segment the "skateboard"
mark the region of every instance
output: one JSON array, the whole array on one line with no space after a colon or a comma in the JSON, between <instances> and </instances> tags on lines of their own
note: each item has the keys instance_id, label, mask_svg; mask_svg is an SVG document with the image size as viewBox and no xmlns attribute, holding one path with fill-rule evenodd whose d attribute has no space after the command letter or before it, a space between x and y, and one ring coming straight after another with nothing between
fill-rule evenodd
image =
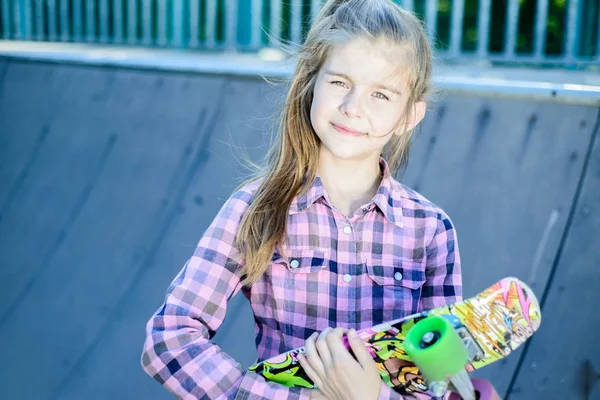
<instances>
[{"instance_id":1,"label":"skateboard","mask_svg":"<svg viewBox=\"0 0 600 400\"><path fill-rule=\"evenodd\" d=\"M383 382L402 394L422 393L430 390L436 396L444 396L449 390L459 394L465 400L478 398L488 400L500 398L488 382L481 380L470 380L467 373L481 368L507 356L522 344L538 330L541 323L541 310L533 291L517 278L509 277L497 282L473 297L456 303L425 311L359 331L358 335L363 341L376 363ZM271 381L275 381L289 387L314 388L314 384L301 367L296 356L305 350L301 347L253 365L248 369ZM346 348L351 351L345 335L342 339Z\"/></svg>"}]
</instances>

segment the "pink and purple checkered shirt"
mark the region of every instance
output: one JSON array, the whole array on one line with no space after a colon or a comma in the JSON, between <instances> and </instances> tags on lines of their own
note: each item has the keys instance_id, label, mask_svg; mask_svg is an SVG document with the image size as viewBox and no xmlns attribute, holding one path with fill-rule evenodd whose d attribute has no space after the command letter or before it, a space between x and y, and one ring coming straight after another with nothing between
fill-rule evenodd
<instances>
[{"instance_id":1,"label":"pink and purple checkered shirt","mask_svg":"<svg viewBox=\"0 0 600 400\"><path fill-rule=\"evenodd\" d=\"M270 382L244 368L210 340L224 320L228 302L240 289L250 301L255 317L255 331L259 362L302 345L313 332L339 326L358 330L462 299L461 269L455 229L444 211L420 195L397 182L390 173L386 161L382 158L383 179L374 198L349 218L333 208L319 176L306 194L297 197L290 206L287 230L289 240L284 250L286 261L277 249L265 274L249 288L242 288L236 272L240 270L239 254L232 245L240 222L258 186L256 182L235 192L226 202L201 239L194 253L170 286L164 303L148 322L142 362L145 371L178 397L188 399L310 399L310 388L289 388ZM383 383L380 399L413 398L399 395ZM432 398L427 393L416 398Z\"/></svg>"}]
</instances>

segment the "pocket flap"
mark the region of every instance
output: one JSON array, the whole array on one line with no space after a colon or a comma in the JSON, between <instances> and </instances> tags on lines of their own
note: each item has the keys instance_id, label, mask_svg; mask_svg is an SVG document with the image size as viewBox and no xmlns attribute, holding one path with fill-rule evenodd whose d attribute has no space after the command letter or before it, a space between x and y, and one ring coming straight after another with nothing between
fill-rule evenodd
<instances>
[{"instance_id":1,"label":"pocket flap","mask_svg":"<svg viewBox=\"0 0 600 400\"><path fill-rule=\"evenodd\" d=\"M391 257L370 257L367 261L367 269L369 277L376 283L383 286L388 285L393 285L405 287L411 289L418 289L425 283L425 270L422 262L393 256Z\"/></svg>"},{"instance_id":2,"label":"pocket flap","mask_svg":"<svg viewBox=\"0 0 600 400\"><path fill-rule=\"evenodd\" d=\"M280 264L285 264L289 271L296 274L316 272L324 268L327 264L327 260L325 251L315 250L299 250L295 249L293 250L287 249L285 252L288 260L284 259L278 252L274 257L274 262Z\"/></svg>"}]
</instances>

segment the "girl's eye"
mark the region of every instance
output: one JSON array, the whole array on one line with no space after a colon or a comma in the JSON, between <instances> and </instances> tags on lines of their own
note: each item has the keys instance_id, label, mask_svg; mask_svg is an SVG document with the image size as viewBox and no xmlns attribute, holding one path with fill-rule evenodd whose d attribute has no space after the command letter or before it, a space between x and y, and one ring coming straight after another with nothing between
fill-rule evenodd
<instances>
[{"instance_id":1,"label":"girl's eye","mask_svg":"<svg viewBox=\"0 0 600 400\"><path fill-rule=\"evenodd\" d=\"M346 87L346 84L344 82L338 81L332 81L331 84L343 87Z\"/></svg>"},{"instance_id":2,"label":"girl's eye","mask_svg":"<svg viewBox=\"0 0 600 400\"><path fill-rule=\"evenodd\" d=\"M376 92L375 95L376 98L384 100L389 100L389 98L380 92Z\"/></svg>"}]
</instances>

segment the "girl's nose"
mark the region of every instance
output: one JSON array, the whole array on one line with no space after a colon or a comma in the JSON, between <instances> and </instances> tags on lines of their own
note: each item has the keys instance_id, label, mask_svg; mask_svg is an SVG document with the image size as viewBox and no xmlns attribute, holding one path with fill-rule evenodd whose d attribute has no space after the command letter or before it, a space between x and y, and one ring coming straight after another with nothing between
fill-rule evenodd
<instances>
[{"instance_id":1,"label":"girl's nose","mask_svg":"<svg viewBox=\"0 0 600 400\"><path fill-rule=\"evenodd\" d=\"M345 98L342 104L341 103L340 111L349 118L358 118L362 117L363 112L361 99L360 95L357 91L353 90L348 93L348 94Z\"/></svg>"}]
</instances>

